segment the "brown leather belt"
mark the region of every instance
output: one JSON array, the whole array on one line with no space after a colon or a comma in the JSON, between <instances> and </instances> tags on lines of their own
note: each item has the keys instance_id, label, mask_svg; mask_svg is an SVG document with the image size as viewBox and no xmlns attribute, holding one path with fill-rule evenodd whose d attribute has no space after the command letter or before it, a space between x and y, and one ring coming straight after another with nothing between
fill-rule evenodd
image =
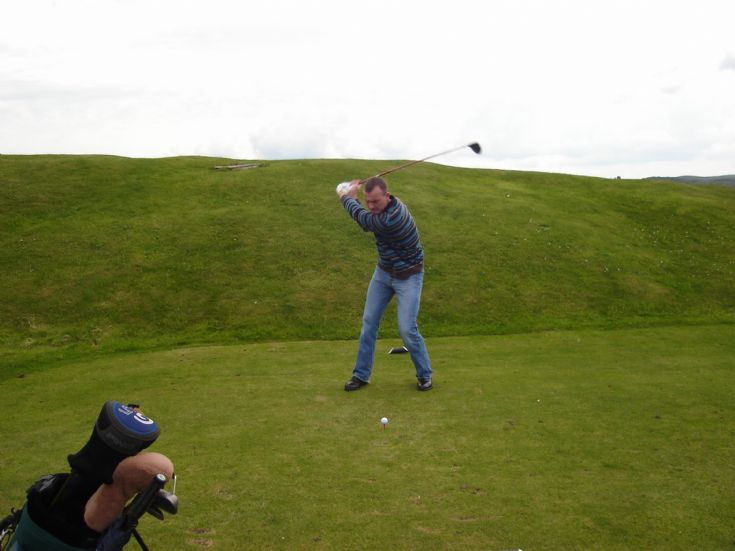
<instances>
[{"instance_id":1,"label":"brown leather belt","mask_svg":"<svg viewBox=\"0 0 735 551\"><path fill-rule=\"evenodd\" d=\"M404 280L413 275L419 273L423 270L423 263L420 263L405 270L397 271L391 269L385 268L384 266L378 265L379 268L394 277L398 279Z\"/></svg>"}]
</instances>

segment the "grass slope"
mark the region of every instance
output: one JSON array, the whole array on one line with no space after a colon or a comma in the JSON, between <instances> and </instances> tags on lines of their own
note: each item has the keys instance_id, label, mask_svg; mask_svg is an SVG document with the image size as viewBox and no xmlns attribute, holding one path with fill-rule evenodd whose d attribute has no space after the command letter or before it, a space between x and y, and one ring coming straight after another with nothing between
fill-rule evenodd
<instances>
[{"instance_id":1,"label":"grass slope","mask_svg":"<svg viewBox=\"0 0 735 551\"><path fill-rule=\"evenodd\" d=\"M371 235L363 233L344 213L333 191L336 182L377 172L391 162L338 160L269 162L255 170L222 173L211 168L228 160L207 158L134 159L102 156L0 156L0 344L8 376L87 353L200 343L355 338L365 290L376 256ZM733 321L735 309L735 193L734 189L505 171L461 169L425 164L390 177L391 190L409 205L419 225L428 260L420 323L425 336L491 334L577 327L614 327ZM389 312L383 335L397 334Z\"/></svg>"},{"instance_id":2,"label":"grass slope","mask_svg":"<svg viewBox=\"0 0 735 551\"><path fill-rule=\"evenodd\" d=\"M436 388L427 394L415 391L412 366L405 356L379 355L372 385L354 394L340 390L354 355L354 343L342 341L275 343L177 349L152 353L127 353L77 362L0 383L4 407L3 433L4 453L0 455L0 512L22 503L24 489L40 474L66 470L65 457L83 445L104 399L138 400L162 427L162 435L151 449L171 456L179 474L180 514L162 524L148 517L139 526L152 549L299 549L556 550L560 549L653 550L730 549L735 512L732 499L733 471L735 324L717 326L556 332L488 337L428 338L437 375ZM378 421L385 414L391 421L384 431ZM381 352L397 342L381 341Z\"/></svg>"}]
</instances>

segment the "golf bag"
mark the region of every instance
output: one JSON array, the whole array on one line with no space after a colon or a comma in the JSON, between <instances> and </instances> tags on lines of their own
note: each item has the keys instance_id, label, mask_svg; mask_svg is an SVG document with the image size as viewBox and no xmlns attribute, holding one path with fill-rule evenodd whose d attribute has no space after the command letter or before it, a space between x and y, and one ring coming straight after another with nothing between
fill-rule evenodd
<instances>
[{"instance_id":1,"label":"golf bag","mask_svg":"<svg viewBox=\"0 0 735 551\"><path fill-rule=\"evenodd\" d=\"M165 475L156 475L147 489L139 493L118 519L101 534L85 524L85 506L101 485L112 483L115 470L124 459L134 456L152 444L160 434L157 424L141 412L138 406L131 404L126 406L116 401L108 401L103 406L87 443L77 452L66 457L72 471L43 476L28 489L26 502L21 511L14 511L0 523L0 550L5 551L44 551L48 550L75 551L87 550L120 551L133 535L144 550L148 549L135 529L139 518L147 511L162 519L162 510L174 514L178 511L176 496L161 490L166 481Z\"/></svg>"}]
</instances>

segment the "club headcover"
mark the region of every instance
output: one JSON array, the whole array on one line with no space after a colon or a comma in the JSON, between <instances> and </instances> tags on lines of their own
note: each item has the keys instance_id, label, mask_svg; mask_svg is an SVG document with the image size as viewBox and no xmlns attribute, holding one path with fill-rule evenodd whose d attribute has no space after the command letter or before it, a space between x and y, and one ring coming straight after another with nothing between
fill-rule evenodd
<instances>
[{"instance_id":1,"label":"club headcover","mask_svg":"<svg viewBox=\"0 0 735 551\"><path fill-rule=\"evenodd\" d=\"M160 434L160 430L155 421L147 417L136 407L124 405L117 401L110 400L103 405L89 440L79 452L68 456L68 462L74 472L102 483L111 483L114 470L123 459L135 455L152 444Z\"/></svg>"}]
</instances>

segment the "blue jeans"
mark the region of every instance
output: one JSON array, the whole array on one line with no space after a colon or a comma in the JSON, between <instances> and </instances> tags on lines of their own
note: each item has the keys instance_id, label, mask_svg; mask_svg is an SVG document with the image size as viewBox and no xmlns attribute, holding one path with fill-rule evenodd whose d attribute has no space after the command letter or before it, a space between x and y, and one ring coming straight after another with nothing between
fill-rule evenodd
<instances>
[{"instance_id":1,"label":"blue jeans","mask_svg":"<svg viewBox=\"0 0 735 551\"><path fill-rule=\"evenodd\" d=\"M384 313L391 299L395 294L397 302L397 317L399 332L405 346L408 350L416 371L417 378L431 378L432 371L424 340L418 330L417 323L423 280L423 272L415 274L404 280L393 277L387 272L377 266L369 285L364 309L362 330L360 335L358 352L353 376L363 381L369 381L374 362L376 341L380 323Z\"/></svg>"}]
</instances>

